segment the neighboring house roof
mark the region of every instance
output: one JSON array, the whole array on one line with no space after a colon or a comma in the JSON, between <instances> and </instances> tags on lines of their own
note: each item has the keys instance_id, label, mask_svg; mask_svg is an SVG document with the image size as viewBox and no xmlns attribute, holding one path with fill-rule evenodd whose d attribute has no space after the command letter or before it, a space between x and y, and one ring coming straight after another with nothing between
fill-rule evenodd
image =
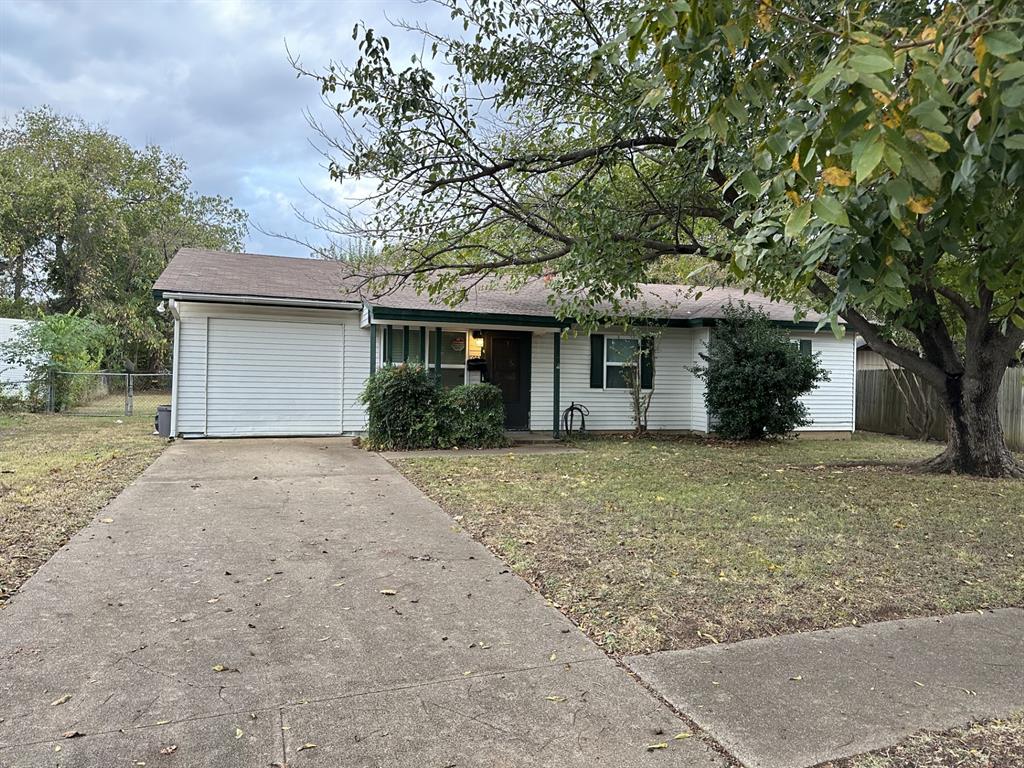
<instances>
[{"instance_id":1,"label":"neighboring house roof","mask_svg":"<svg viewBox=\"0 0 1024 768\"><path fill-rule=\"evenodd\" d=\"M456 306L436 303L407 283L378 296L364 286L364 279L352 273L350 265L342 262L184 248L178 251L154 285L154 295L176 294L350 303L368 304L382 315L398 312L440 313L473 316L504 316L551 319L554 315L549 299L549 288L541 278L514 289L507 289L488 280L470 289L465 301ZM722 318L725 306L731 301L741 301L761 309L774 321L793 323L798 309L794 304L770 300L762 295L740 289L657 284L640 284L640 298L624 302L624 308L631 316L685 323ZM805 323L817 324L823 316L809 311L801 318Z\"/></svg>"}]
</instances>

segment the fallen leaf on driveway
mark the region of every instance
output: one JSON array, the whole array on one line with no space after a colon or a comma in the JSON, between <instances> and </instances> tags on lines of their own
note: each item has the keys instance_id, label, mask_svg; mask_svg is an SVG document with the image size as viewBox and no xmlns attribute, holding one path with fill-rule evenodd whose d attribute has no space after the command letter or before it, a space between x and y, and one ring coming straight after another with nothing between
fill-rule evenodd
<instances>
[{"instance_id":1,"label":"fallen leaf on driveway","mask_svg":"<svg viewBox=\"0 0 1024 768\"><path fill-rule=\"evenodd\" d=\"M799 681L803 680L801 675L797 675L790 678L791 681Z\"/></svg>"},{"instance_id":2,"label":"fallen leaf on driveway","mask_svg":"<svg viewBox=\"0 0 1024 768\"><path fill-rule=\"evenodd\" d=\"M236 727L235 736L235 740L242 738L244 735L244 731L241 729Z\"/></svg>"},{"instance_id":3,"label":"fallen leaf on driveway","mask_svg":"<svg viewBox=\"0 0 1024 768\"><path fill-rule=\"evenodd\" d=\"M112 518L104 518L99 521L106 524L114 523L112 522L114 522Z\"/></svg>"},{"instance_id":4,"label":"fallen leaf on driveway","mask_svg":"<svg viewBox=\"0 0 1024 768\"><path fill-rule=\"evenodd\" d=\"M84 733L76 730L72 730L63 733L62 736L66 739L70 739L84 736Z\"/></svg>"},{"instance_id":5,"label":"fallen leaf on driveway","mask_svg":"<svg viewBox=\"0 0 1024 768\"><path fill-rule=\"evenodd\" d=\"M557 702L562 702L566 701L566 697L562 696L553 695L549 695L544 698L548 701Z\"/></svg>"},{"instance_id":6,"label":"fallen leaf on driveway","mask_svg":"<svg viewBox=\"0 0 1024 768\"><path fill-rule=\"evenodd\" d=\"M306 750L313 749L317 748L317 744L313 743L306 743L299 747L297 751L300 752Z\"/></svg>"},{"instance_id":7,"label":"fallen leaf on driveway","mask_svg":"<svg viewBox=\"0 0 1024 768\"><path fill-rule=\"evenodd\" d=\"M215 603L219 601L219 597L215 597L208 600L207 599L207 603Z\"/></svg>"},{"instance_id":8,"label":"fallen leaf on driveway","mask_svg":"<svg viewBox=\"0 0 1024 768\"><path fill-rule=\"evenodd\" d=\"M689 738L693 735L689 732L680 732L672 738L675 740L681 740Z\"/></svg>"},{"instance_id":9,"label":"fallen leaf on driveway","mask_svg":"<svg viewBox=\"0 0 1024 768\"><path fill-rule=\"evenodd\" d=\"M163 746L160 750L160 754L165 755L170 755L174 753L177 749L177 745L171 745Z\"/></svg>"},{"instance_id":10,"label":"fallen leaf on driveway","mask_svg":"<svg viewBox=\"0 0 1024 768\"><path fill-rule=\"evenodd\" d=\"M391 596L397 595L397 591L393 589L384 589L380 591L380 595Z\"/></svg>"},{"instance_id":11,"label":"fallen leaf on driveway","mask_svg":"<svg viewBox=\"0 0 1024 768\"><path fill-rule=\"evenodd\" d=\"M667 749L669 745L665 742L658 742L660 743L650 744L646 746L646 750L650 752L656 750Z\"/></svg>"},{"instance_id":12,"label":"fallen leaf on driveway","mask_svg":"<svg viewBox=\"0 0 1024 768\"><path fill-rule=\"evenodd\" d=\"M239 669L235 668L228 667L221 664L217 664L212 667L212 671L220 673L221 672L239 672Z\"/></svg>"},{"instance_id":13,"label":"fallen leaf on driveway","mask_svg":"<svg viewBox=\"0 0 1024 768\"><path fill-rule=\"evenodd\" d=\"M68 701L72 698L72 694L65 694L50 703L51 706L59 706Z\"/></svg>"}]
</instances>

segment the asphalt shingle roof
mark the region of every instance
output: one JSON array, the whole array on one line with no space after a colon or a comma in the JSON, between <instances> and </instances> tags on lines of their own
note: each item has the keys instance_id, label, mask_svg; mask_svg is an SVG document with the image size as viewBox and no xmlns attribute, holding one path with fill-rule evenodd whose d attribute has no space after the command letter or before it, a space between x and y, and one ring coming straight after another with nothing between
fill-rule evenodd
<instances>
[{"instance_id":1,"label":"asphalt shingle roof","mask_svg":"<svg viewBox=\"0 0 1024 768\"><path fill-rule=\"evenodd\" d=\"M383 295L375 295L363 286L363 279L352 274L350 266L342 262L185 248L178 251L154 285L154 290L161 293L211 294L232 297L246 296L277 299L368 303L382 307L539 317L552 317L547 285L539 278L513 291L485 282L471 289L466 301L454 307L434 302L425 294L417 294L413 286L401 286ZM771 301L762 295L740 289L656 284L641 284L641 298L626 303L632 313L673 320L722 318L724 307L731 301L743 301L764 311L773 320L793 322L797 308L791 303ZM817 322L822 316L812 312L804 315L803 320Z\"/></svg>"}]
</instances>

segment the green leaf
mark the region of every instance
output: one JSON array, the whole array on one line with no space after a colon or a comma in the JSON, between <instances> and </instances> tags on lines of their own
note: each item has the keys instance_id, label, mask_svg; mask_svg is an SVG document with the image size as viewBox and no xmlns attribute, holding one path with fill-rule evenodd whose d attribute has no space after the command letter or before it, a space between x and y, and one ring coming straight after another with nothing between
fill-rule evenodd
<instances>
[{"instance_id":1,"label":"green leaf","mask_svg":"<svg viewBox=\"0 0 1024 768\"><path fill-rule=\"evenodd\" d=\"M740 183L747 192L755 198L760 196L761 192L761 183L759 177L753 171L747 170L742 173L739 179Z\"/></svg>"},{"instance_id":2,"label":"green leaf","mask_svg":"<svg viewBox=\"0 0 1024 768\"><path fill-rule=\"evenodd\" d=\"M989 53L1000 58L1005 58L1021 50L1022 46L1021 42L1017 36L1011 31L1005 28L989 32L984 35L985 45Z\"/></svg>"},{"instance_id":3,"label":"green leaf","mask_svg":"<svg viewBox=\"0 0 1024 768\"><path fill-rule=\"evenodd\" d=\"M1024 84L1019 84L1002 93L1001 100L1004 106L1011 107L1017 107L1024 103Z\"/></svg>"},{"instance_id":4,"label":"green leaf","mask_svg":"<svg viewBox=\"0 0 1024 768\"><path fill-rule=\"evenodd\" d=\"M885 147L885 141L879 136L865 146L860 141L854 148L853 167L856 177L856 182L859 186L868 178L881 161Z\"/></svg>"},{"instance_id":5,"label":"green leaf","mask_svg":"<svg viewBox=\"0 0 1024 768\"><path fill-rule=\"evenodd\" d=\"M902 178L894 178L885 185L885 189L888 194L900 204L905 204L913 193L912 185L906 180Z\"/></svg>"},{"instance_id":6,"label":"green leaf","mask_svg":"<svg viewBox=\"0 0 1024 768\"><path fill-rule=\"evenodd\" d=\"M724 100L724 104L727 110L741 123L745 123L747 119L747 113L744 107L733 96L729 96Z\"/></svg>"},{"instance_id":7,"label":"green leaf","mask_svg":"<svg viewBox=\"0 0 1024 768\"><path fill-rule=\"evenodd\" d=\"M852 67L859 73L875 73L893 70L893 62L890 56L881 49L868 46L859 46L849 62Z\"/></svg>"},{"instance_id":8,"label":"green leaf","mask_svg":"<svg viewBox=\"0 0 1024 768\"><path fill-rule=\"evenodd\" d=\"M1002 81L1010 81L1024 77L1024 61L1015 61L1015 62L1008 64L999 71L998 78Z\"/></svg>"},{"instance_id":9,"label":"green leaf","mask_svg":"<svg viewBox=\"0 0 1024 768\"><path fill-rule=\"evenodd\" d=\"M795 208L794 208L787 218L785 225L785 236L789 238L797 238L806 226L810 218L811 212L811 205L805 203Z\"/></svg>"},{"instance_id":10,"label":"green leaf","mask_svg":"<svg viewBox=\"0 0 1024 768\"><path fill-rule=\"evenodd\" d=\"M1004 141L1004 146L1009 149L1020 150L1024 149L1024 134L1016 134L1006 138Z\"/></svg>"},{"instance_id":11,"label":"green leaf","mask_svg":"<svg viewBox=\"0 0 1024 768\"><path fill-rule=\"evenodd\" d=\"M846 212L841 203L834 197L828 195L824 195L815 199L813 205L813 211L815 215L829 223L839 226L849 227L850 223Z\"/></svg>"}]
</instances>

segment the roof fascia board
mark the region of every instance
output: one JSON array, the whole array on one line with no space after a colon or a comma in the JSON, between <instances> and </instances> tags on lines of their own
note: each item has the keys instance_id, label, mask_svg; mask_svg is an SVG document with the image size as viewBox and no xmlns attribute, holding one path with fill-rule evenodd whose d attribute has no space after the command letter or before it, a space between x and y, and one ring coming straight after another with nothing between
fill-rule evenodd
<instances>
[{"instance_id":1,"label":"roof fascia board","mask_svg":"<svg viewBox=\"0 0 1024 768\"><path fill-rule=\"evenodd\" d=\"M179 292L175 291L163 291L153 290L154 297L158 299L173 299L179 301L188 301L204 303L231 303L268 306L317 308L358 311L362 309L362 304L358 302L332 301L325 300L299 299L245 295Z\"/></svg>"}]
</instances>

